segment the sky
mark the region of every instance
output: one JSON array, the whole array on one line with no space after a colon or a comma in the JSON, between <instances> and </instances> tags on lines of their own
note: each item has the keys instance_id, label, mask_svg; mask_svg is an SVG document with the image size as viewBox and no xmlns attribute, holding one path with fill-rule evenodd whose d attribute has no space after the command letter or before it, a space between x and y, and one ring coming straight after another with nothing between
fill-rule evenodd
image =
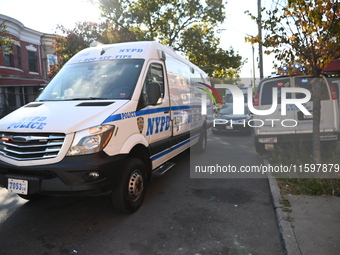
<instances>
[{"instance_id":1,"label":"sky","mask_svg":"<svg viewBox=\"0 0 340 255\"><path fill-rule=\"evenodd\" d=\"M47 33L54 33L57 24L61 24L67 28L74 28L76 22L88 21L92 21L96 22L100 21L100 13L99 9L87 0L60 0L52 2L45 0L0 0L0 13L11 17L21 22L24 26L37 31ZM253 15L257 14L257 0L227 0L226 9L226 21L220 27L221 43L221 47L226 50L233 47L236 52L244 58L248 58L248 62L244 65L241 71L241 78L251 78L253 70L253 60L252 47L249 43L245 43L244 38L246 34L253 35L257 35L257 27L254 21L244 12L248 9ZM268 76L274 71L272 68L273 57L264 55L264 76ZM254 50L256 76L259 77L259 73L257 61L258 59L258 47L255 45ZM265 6L271 3L271 0L262 0L262 5ZM260 80L257 78L257 84Z\"/></svg>"}]
</instances>

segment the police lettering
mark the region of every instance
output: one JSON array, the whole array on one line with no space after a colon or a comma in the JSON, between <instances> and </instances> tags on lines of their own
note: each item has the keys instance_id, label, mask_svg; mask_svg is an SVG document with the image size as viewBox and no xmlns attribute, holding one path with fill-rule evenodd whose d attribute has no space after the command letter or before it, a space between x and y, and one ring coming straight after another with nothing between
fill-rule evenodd
<instances>
[{"instance_id":1,"label":"police lettering","mask_svg":"<svg viewBox=\"0 0 340 255\"><path fill-rule=\"evenodd\" d=\"M170 126L170 116L161 116L163 117L148 118L148 126L146 134L146 136L152 135L154 133L156 134L164 131L169 130Z\"/></svg>"},{"instance_id":2,"label":"police lettering","mask_svg":"<svg viewBox=\"0 0 340 255\"><path fill-rule=\"evenodd\" d=\"M121 117L122 119L126 119L136 117L136 113L134 112L128 112L124 113L121 113Z\"/></svg>"},{"instance_id":3,"label":"police lettering","mask_svg":"<svg viewBox=\"0 0 340 255\"><path fill-rule=\"evenodd\" d=\"M26 117L22 119L18 122L13 123L8 126L7 129L20 129L24 128L31 129L37 129L41 130L46 126L44 125L48 124L42 121L46 120L46 117L42 117L36 116L34 117Z\"/></svg>"}]
</instances>

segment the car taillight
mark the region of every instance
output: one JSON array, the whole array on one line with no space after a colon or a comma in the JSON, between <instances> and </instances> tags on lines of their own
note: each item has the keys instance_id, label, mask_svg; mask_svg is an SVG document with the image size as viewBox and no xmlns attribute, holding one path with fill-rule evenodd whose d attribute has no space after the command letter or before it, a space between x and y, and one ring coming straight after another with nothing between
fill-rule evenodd
<instances>
[{"instance_id":1,"label":"car taillight","mask_svg":"<svg viewBox=\"0 0 340 255\"><path fill-rule=\"evenodd\" d=\"M337 99L338 98L337 93L337 92L334 85L330 85L330 90L332 99Z\"/></svg>"},{"instance_id":2,"label":"car taillight","mask_svg":"<svg viewBox=\"0 0 340 255\"><path fill-rule=\"evenodd\" d=\"M259 92L257 92L254 97L254 100L253 105L255 106L259 106Z\"/></svg>"}]
</instances>

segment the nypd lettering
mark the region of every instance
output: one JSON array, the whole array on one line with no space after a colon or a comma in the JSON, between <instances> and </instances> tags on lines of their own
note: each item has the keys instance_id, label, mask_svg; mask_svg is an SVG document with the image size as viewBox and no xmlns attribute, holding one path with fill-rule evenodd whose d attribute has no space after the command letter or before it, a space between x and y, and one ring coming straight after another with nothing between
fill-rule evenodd
<instances>
[{"instance_id":1,"label":"nypd lettering","mask_svg":"<svg viewBox=\"0 0 340 255\"><path fill-rule=\"evenodd\" d=\"M143 52L143 49L136 49L132 48L134 49L126 48L128 49L121 49L120 48L119 53L135 53L135 52L139 53Z\"/></svg>"},{"instance_id":2,"label":"nypd lettering","mask_svg":"<svg viewBox=\"0 0 340 255\"><path fill-rule=\"evenodd\" d=\"M160 117L148 118L148 125L146 135L147 136L151 135L155 133L156 134L165 131L169 130L170 126L170 116L162 116Z\"/></svg>"},{"instance_id":3,"label":"nypd lettering","mask_svg":"<svg viewBox=\"0 0 340 255\"><path fill-rule=\"evenodd\" d=\"M25 117L20 120L17 122L11 124L6 128L9 129L21 129L25 128L30 129L36 129L40 130L44 129L44 128L47 123L43 121L47 120L46 119L46 117L35 116L33 117Z\"/></svg>"}]
</instances>

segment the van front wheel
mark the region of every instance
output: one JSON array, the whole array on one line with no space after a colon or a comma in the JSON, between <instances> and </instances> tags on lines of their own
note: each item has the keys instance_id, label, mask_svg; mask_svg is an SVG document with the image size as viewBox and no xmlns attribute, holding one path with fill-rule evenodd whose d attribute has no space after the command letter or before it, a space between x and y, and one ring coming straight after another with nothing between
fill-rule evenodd
<instances>
[{"instance_id":1,"label":"van front wheel","mask_svg":"<svg viewBox=\"0 0 340 255\"><path fill-rule=\"evenodd\" d=\"M145 166L142 160L138 158L128 158L122 173L122 176L120 181L117 185L112 194L112 200L114 208L118 211L125 213L132 213L138 210L142 203L143 202L146 190L146 183L147 179Z\"/></svg>"}]
</instances>

